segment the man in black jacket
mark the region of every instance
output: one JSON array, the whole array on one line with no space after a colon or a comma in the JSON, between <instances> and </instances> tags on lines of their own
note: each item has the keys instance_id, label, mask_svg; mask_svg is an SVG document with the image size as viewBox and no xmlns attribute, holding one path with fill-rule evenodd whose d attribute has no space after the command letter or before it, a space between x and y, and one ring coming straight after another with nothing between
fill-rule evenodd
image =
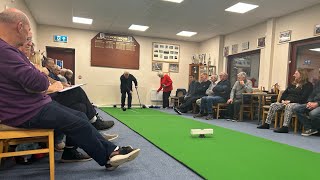
<instances>
[{"instance_id":1,"label":"man in black jacket","mask_svg":"<svg viewBox=\"0 0 320 180\"><path fill-rule=\"evenodd\" d=\"M206 91L210 85L211 83L212 82L208 80L208 76L207 73L202 73L200 77L200 82L196 87L196 89L194 95L189 98L178 108L174 108L174 111L178 113L178 114L185 113L189 110L192 109L192 103L196 102L196 100L204 96L206 96Z\"/></svg>"},{"instance_id":2,"label":"man in black jacket","mask_svg":"<svg viewBox=\"0 0 320 180\"><path fill-rule=\"evenodd\" d=\"M293 108L293 112L295 112L298 118L299 122L303 124L305 131L300 135L305 136L309 136L317 133L320 128L320 81L318 81L315 85L312 94L309 96L307 104L302 104L298 105ZM307 114L308 114L310 119L308 119Z\"/></svg>"},{"instance_id":3,"label":"man in black jacket","mask_svg":"<svg viewBox=\"0 0 320 180\"><path fill-rule=\"evenodd\" d=\"M136 78L131 74L127 71L125 71L123 75L121 75L120 79L121 83L120 87L121 93L121 108L124 108L125 104L126 94L128 94L128 109L132 108L131 107L132 97L132 82L134 82L136 90L138 86L138 84Z\"/></svg>"},{"instance_id":4,"label":"man in black jacket","mask_svg":"<svg viewBox=\"0 0 320 180\"><path fill-rule=\"evenodd\" d=\"M208 96L208 98L203 98L201 101L200 110L199 114L198 114L193 117L202 117L206 114L203 113L207 111L208 115L206 118L207 120L212 119L213 119L213 113L212 106L217 104L218 103L225 103L229 98L230 93L231 89L231 85L229 80L228 79L228 75L226 72L222 72L219 74L220 80L217 84L212 90L214 94L214 96Z\"/></svg>"}]
</instances>

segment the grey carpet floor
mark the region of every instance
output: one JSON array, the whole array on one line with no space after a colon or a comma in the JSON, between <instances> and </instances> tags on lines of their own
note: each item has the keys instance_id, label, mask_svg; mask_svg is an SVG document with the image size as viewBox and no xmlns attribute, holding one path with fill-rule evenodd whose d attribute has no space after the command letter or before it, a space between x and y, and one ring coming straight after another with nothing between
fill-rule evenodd
<instances>
[{"instance_id":1,"label":"grey carpet floor","mask_svg":"<svg viewBox=\"0 0 320 180\"><path fill-rule=\"evenodd\" d=\"M142 137L137 134L115 119L115 126L106 132L111 134L115 133L119 134L119 138L114 141L114 143L121 146L124 145L131 145L140 148L141 152L138 158L133 161L126 164L111 172L100 166L94 161L78 163L59 163L58 161L62 153L55 153L56 165L55 175L57 180L64 179L72 180L75 179L110 179L114 180L119 179L152 179L171 179L180 180L191 179L197 180L202 178L153 145ZM304 137L299 134L295 134L291 132L287 134L281 134L275 133L271 130L260 130L256 128L257 124L257 121L234 122L223 120L210 120L210 121L198 118L197 119L193 118L191 114L184 114L185 117L206 123L215 125L261 137L282 143L320 153L320 137L314 136L308 137ZM0 170L0 179L8 179L12 180L23 179L29 179L38 180L49 179L48 163L48 159L45 158L30 165L12 165L10 160L6 162L5 167ZM98 110L98 111L105 120L114 119L105 113ZM176 113L171 109L158 109L161 111L174 114Z\"/></svg>"}]
</instances>

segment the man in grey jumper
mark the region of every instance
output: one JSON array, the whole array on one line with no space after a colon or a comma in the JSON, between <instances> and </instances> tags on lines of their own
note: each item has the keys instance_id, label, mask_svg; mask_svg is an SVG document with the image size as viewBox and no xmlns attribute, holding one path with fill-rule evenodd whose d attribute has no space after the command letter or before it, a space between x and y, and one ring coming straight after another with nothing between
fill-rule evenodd
<instances>
[{"instance_id":1,"label":"man in grey jumper","mask_svg":"<svg viewBox=\"0 0 320 180\"><path fill-rule=\"evenodd\" d=\"M237 80L234 85L232 89L230 94L230 98L227 102L228 106L228 113L229 117L227 118L231 118L236 121L237 121L239 116L240 108L242 101L242 93L250 93L253 91L252 88L252 83L251 81L247 79L247 76L245 72L241 72L237 74ZM245 103L248 100L244 98Z\"/></svg>"}]
</instances>

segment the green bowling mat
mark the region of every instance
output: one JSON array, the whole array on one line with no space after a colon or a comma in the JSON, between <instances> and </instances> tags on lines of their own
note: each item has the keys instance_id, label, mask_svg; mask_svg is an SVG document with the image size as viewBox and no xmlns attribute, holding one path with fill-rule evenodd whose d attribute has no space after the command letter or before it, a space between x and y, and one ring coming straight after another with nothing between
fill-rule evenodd
<instances>
[{"instance_id":1,"label":"green bowling mat","mask_svg":"<svg viewBox=\"0 0 320 180\"><path fill-rule=\"evenodd\" d=\"M275 142L269 140L228 129L196 121L177 115L173 115L150 109L129 109L125 112L118 108L100 108L117 119L167 153L194 171L205 179L228 180L264 180L285 179L289 180L320 179L319 171L320 154L306 150ZM198 129L210 128L214 128L214 135L210 137L204 138L192 137L190 134L190 129ZM140 147L142 153L148 153ZM154 159L155 163L158 159Z\"/></svg>"}]
</instances>

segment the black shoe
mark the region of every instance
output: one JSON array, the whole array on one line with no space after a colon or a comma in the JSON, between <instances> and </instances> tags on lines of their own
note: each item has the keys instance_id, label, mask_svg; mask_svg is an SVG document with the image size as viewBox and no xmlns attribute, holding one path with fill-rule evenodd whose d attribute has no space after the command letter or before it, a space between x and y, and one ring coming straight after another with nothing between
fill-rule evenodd
<instances>
[{"instance_id":1,"label":"black shoe","mask_svg":"<svg viewBox=\"0 0 320 180\"><path fill-rule=\"evenodd\" d=\"M238 117L234 117L230 120L233 122L238 122L239 120L239 118Z\"/></svg>"},{"instance_id":2,"label":"black shoe","mask_svg":"<svg viewBox=\"0 0 320 180\"><path fill-rule=\"evenodd\" d=\"M289 132L288 127L284 126L280 128L274 130L274 132L279 133L288 133Z\"/></svg>"},{"instance_id":3,"label":"black shoe","mask_svg":"<svg viewBox=\"0 0 320 180\"><path fill-rule=\"evenodd\" d=\"M60 162L66 163L71 162L83 162L92 160L92 158L90 156L83 154L82 153L77 151L76 149L72 148L65 148L62 154L62 156Z\"/></svg>"},{"instance_id":4,"label":"black shoe","mask_svg":"<svg viewBox=\"0 0 320 180\"><path fill-rule=\"evenodd\" d=\"M130 107L126 108L129 109L133 109Z\"/></svg>"},{"instance_id":5,"label":"black shoe","mask_svg":"<svg viewBox=\"0 0 320 180\"><path fill-rule=\"evenodd\" d=\"M198 117L202 117L206 116L206 115L202 113L199 113L197 114L192 117L197 118Z\"/></svg>"},{"instance_id":6,"label":"black shoe","mask_svg":"<svg viewBox=\"0 0 320 180\"><path fill-rule=\"evenodd\" d=\"M109 160L105 166L107 170L113 170L117 168L119 166L125 163L133 160L139 155L140 149L135 149L130 146L124 146L126 147L121 147L116 151L115 151L110 155L110 159Z\"/></svg>"},{"instance_id":7,"label":"black shoe","mask_svg":"<svg viewBox=\"0 0 320 180\"><path fill-rule=\"evenodd\" d=\"M210 120L214 119L213 114L208 114L208 116L204 119L208 120Z\"/></svg>"},{"instance_id":8,"label":"black shoe","mask_svg":"<svg viewBox=\"0 0 320 180\"><path fill-rule=\"evenodd\" d=\"M180 115L182 115L181 111L177 108L175 107L173 108L176 113Z\"/></svg>"},{"instance_id":9,"label":"black shoe","mask_svg":"<svg viewBox=\"0 0 320 180\"><path fill-rule=\"evenodd\" d=\"M266 123L263 124L257 127L259 129L269 129L270 127L270 125Z\"/></svg>"},{"instance_id":10,"label":"black shoe","mask_svg":"<svg viewBox=\"0 0 320 180\"><path fill-rule=\"evenodd\" d=\"M105 130L110 129L114 126L114 122L112 121L103 121L101 117L98 115L96 115L97 118L95 122L91 124L98 130Z\"/></svg>"}]
</instances>

